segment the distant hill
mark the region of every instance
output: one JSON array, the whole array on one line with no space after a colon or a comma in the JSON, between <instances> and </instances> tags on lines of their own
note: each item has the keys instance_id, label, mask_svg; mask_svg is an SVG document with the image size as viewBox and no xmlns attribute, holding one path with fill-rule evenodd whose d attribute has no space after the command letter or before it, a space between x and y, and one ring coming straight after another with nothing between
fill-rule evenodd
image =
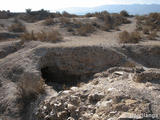
<instances>
[{"instance_id":1,"label":"distant hill","mask_svg":"<svg viewBox=\"0 0 160 120\"><path fill-rule=\"evenodd\" d=\"M129 14L135 15L138 14L140 15L147 14L154 12L160 12L160 4L138 4L124 5L120 5L116 4L118 5L105 5L91 8L81 7L81 8L79 7L67 8L59 10L59 11L63 12L61 11L67 11L67 12L81 15L85 14L89 12L103 11L106 10L109 12L114 13L116 12L117 13L123 10L125 10L129 12Z\"/></svg>"}]
</instances>

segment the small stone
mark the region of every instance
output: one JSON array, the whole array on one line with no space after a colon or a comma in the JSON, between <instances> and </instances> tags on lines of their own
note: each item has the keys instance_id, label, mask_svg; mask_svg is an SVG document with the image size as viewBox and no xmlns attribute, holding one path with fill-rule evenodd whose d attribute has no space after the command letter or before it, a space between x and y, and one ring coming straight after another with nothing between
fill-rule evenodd
<instances>
[{"instance_id":1,"label":"small stone","mask_svg":"<svg viewBox=\"0 0 160 120\"><path fill-rule=\"evenodd\" d=\"M76 120L72 117L70 117L66 120Z\"/></svg>"},{"instance_id":2,"label":"small stone","mask_svg":"<svg viewBox=\"0 0 160 120\"><path fill-rule=\"evenodd\" d=\"M117 71L115 72L114 73L114 74L119 75L123 75L125 73L121 71Z\"/></svg>"},{"instance_id":3,"label":"small stone","mask_svg":"<svg viewBox=\"0 0 160 120\"><path fill-rule=\"evenodd\" d=\"M45 106L43 106L43 109L46 110L48 108Z\"/></svg>"},{"instance_id":4,"label":"small stone","mask_svg":"<svg viewBox=\"0 0 160 120\"><path fill-rule=\"evenodd\" d=\"M67 118L68 114L66 111L62 111L62 112L57 113L58 118L63 120Z\"/></svg>"},{"instance_id":5,"label":"small stone","mask_svg":"<svg viewBox=\"0 0 160 120\"><path fill-rule=\"evenodd\" d=\"M72 95L71 94L70 101L71 103L75 105L78 105L80 102L80 97Z\"/></svg>"},{"instance_id":6,"label":"small stone","mask_svg":"<svg viewBox=\"0 0 160 120\"><path fill-rule=\"evenodd\" d=\"M105 95L95 93L95 94L88 95L90 96L88 98L91 103L96 103L101 100L104 96Z\"/></svg>"},{"instance_id":7,"label":"small stone","mask_svg":"<svg viewBox=\"0 0 160 120\"><path fill-rule=\"evenodd\" d=\"M98 107L105 107L109 105L111 102L112 104L112 99L108 101L105 101L99 102L95 105Z\"/></svg>"},{"instance_id":8,"label":"small stone","mask_svg":"<svg viewBox=\"0 0 160 120\"><path fill-rule=\"evenodd\" d=\"M134 100L128 99L126 100L125 101L126 105L130 105L136 103L138 101Z\"/></svg>"},{"instance_id":9,"label":"small stone","mask_svg":"<svg viewBox=\"0 0 160 120\"><path fill-rule=\"evenodd\" d=\"M72 92L70 90L66 90L61 93L63 94L68 94Z\"/></svg>"},{"instance_id":10,"label":"small stone","mask_svg":"<svg viewBox=\"0 0 160 120\"><path fill-rule=\"evenodd\" d=\"M111 110L110 115L114 115L117 114L117 111L112 111Z\"/></svg>"},{"instance_id":11,"label":"small stone","mask_svg":"<svg viewBox=\"0 0 160 120\"><path fill-rule=\"evenodd\" d=\"M92 82L94 83L92 84L96 85L100 82L97 80L96 80Z\"/></svg>"},{"instance_id":12,"label":"small stone","mask_svg":"<svg viewBox=\"0 0 160 120\"><path fill-rule=\"evenodd\" d=\"M108 91L115 91L117 89L113 88L108 88Z\"/></svg>"},{"instance_id":13,"label":"small stone","mask_svg":"<svg viewBox=\"0 0 160 120\"><path fill-rule=\"evenodd\" d=\"M72 105L73 104L68 104L68 106L67 107L69 111L75 111L76 110L76 106Z\"/></svg>"},{"instance_id":14,"label":"small stone","mask_svg":"<svg viewBox=\"0 0 160 120\"><path fill-rule=\"evenodd\" d=\"M78 90L78 87L71 87L70 90L74 91Z\"/></svg>"}]
</instances>

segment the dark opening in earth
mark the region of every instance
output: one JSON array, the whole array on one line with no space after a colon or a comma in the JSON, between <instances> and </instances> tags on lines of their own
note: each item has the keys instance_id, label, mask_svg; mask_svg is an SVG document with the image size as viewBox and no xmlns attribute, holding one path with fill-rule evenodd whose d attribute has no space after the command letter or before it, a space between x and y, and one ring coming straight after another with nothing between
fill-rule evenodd
<instances>
[{"instance_id":1,"label":"dark opening in earth","mask_svg":"<svg viewBox=\"0 0 160 120\"><path fill-rule=\"evenodd\" d=\"M58 68L54 67L45 67L41 69L42 77L45 81L46 84L53 87L53 89L57 90L55 91L59 91L63 90L68 89L73 86L77 86L80 82L87 82L89 77L87 77L89 76L85 77L81 75L77 75L71 74L65 71L59 70Z\"/></svg>"}]
</instances>

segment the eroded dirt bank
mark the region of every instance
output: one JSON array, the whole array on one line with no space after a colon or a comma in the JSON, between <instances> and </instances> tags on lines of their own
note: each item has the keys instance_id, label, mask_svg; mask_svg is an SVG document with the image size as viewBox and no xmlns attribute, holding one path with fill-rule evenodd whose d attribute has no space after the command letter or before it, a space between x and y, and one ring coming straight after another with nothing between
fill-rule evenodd
<instances>
[{"instance_id":1,"label":"eroded dirt bank","mask_svg":"<svg viewBox=\"0 0 160 120\"><path fill-rule=\"evenodd\" d=\"M139 114L143 113L150 114L160 114L160 107L158 102L160 93L159 88L160 70L159 72L160 62L160 46L150 45L118 45L110 47L108 46L92 46L88 45L84 46L80 45L74 47L70 45L43 43L34 41L28 42L14 41L16 42L5 42L1 44L0 49L2 55L0 55L0 92L0 115L5 118L11 119L42 120L48 120L56 119L60 120L64 119L88 119L99 120L112 118L117 119L124 116L127 117L127 114ZM45 82L44 92L34 99L29 99L28 96L22 96L23 92L28 95L32 91L39 92L39 83L43 77ZM19 89L20 83L25 83L28 87L24 89ZM13 49L8 49L7 46Z\"/></svg>"}]
</instances>

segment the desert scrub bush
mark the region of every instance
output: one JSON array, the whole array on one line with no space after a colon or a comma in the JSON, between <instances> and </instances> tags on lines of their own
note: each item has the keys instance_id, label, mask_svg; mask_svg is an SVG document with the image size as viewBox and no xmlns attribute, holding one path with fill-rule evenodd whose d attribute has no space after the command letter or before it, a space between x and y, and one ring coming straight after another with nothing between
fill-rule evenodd
<instances>
[{"instance_id":1,"label":"desert scrub bush","mask_svg":"<svg viewBox=\"0 0 160 120\"><path fill-rule=\"evenodd\" d=\"M120 33L119 34L120 43L128 43L129 40L130 42L130 34L126 31L124 31Z\"/></svg>"},{"instance_id":2,"label":"desert scrub bush","mask_svg":"<svg viewBox=\"0 0 160 120\"><path fill-rule=\"evenodd\" d=\"M77 17L77 15L68 13L69 12L63 11L62 14L63 17L69 17L67 18Z\"/></svg>"},{"instance_id":3,"label":"desert scrub bush","mask_svg":"<svg viewBox=\"0 0 160 120\"><path fill-rule=\"evenodd\" d=\"M150 28L146 26L147 27L143 27L143 33L145 34L149 34L150 32Z\"/></svg>"},{"instance_id":4,"label":"desert scrub bush","mask_svg":"<svg viewBox=\"0 0 160 120\"><path fill-rule=\"evenodd\" d=\"M19 22L19 23L12 24L12 25L8 27L8 31L11 32L25 32L26 30L25 26Z\"/></svg>"},{"instance_id":5,"label":"desert scrub bush","mask_svg":"<svg viewBox=\"0 0 160 120\"><path fill-rule=\"evenodd\" d=\"M146 37L151 40L156 40L156 37L158 37L157 32L158 31L153 31Z\"/></svg>"},{"instance_id":6,"label":"desert scrub bush","mask_svg":"<svg viewBox=\"0 0 160 120\"><path fill-rule=\"evenodd\" d=\"M41 94L45 93L45 84L43 79L41 77L38 81L37 78L35 81L33 77L34 76L26 76L25 74L24 78L21 78L21 80L17 85L17 94L16 94L18 97L18 102L21 106L19 107L22 108L22 109L32 101L33 101Z\"/></svg>"},{"instance_id":7,"label":"desert scrub bush","mask_svg":"<svg viewBox=\"0 0 160 120\"><path fill-rule=\"evenodd\" d=\"M102 30L105 31L109 31L114 27L110 24L105 24L99 28Z\"/></svg>"},{"instance_id":8,"label":"desert scrub bush","mask_svg":"<svg viewBox=\"0 0 160 120\"><path fill-rule=\"evenodd\" d=\"M27 32L25 32L25 33L21 35L21 39L24 40L36 40L37 39L33 31L31 33Z\"/></svg>"},{"instance_id":9,"label":"desert scrub bush","mask_svg":"<svg viewBox=\"0 0 160 120\"><path fill-rule=\"evenodd\" d=\"M142 30L141 28L142 31L145 27L149 27L150 28L150 32L151 31L155 30L160 31L160 13L152 13L146 16L138 16L136 17L137 21L137 26L141 26Z\"/></svg>"},{"instance_id":10,"label":"desert scrub bush","mask_svg":"<svg viewBox=\"0 0 160 120\"><path fill-rule=\"evenodd\" d=\"M124 32L119 33L119 37L120 43L137 43L141 40L141 36L139 32L135 32L129 33L126 31L122 31Z\"/></svg>"},{"instance_id":11,"label":"desert scrub bush","mask_svg":"<svg viewBox=\"0 0 160 120\"><path fill-rule=\"evenodd\" d=\"M49 17L49 18L46 19L43 23L43 24L47 26L54 25L55 23L54 19Z\"/></svg>"},{"instance_id":12,"label":"desert scrub bush","mask_svg":"<svg viewBox=\"0 0 160 120\"><path fill-rule=\"evenodd\" d=\"M37 33L35 33L32 31L31 33L27 32L22 35L21 38L23 40L38 40L44 42L50 42L55 43L61 41L63 39L61 35L58 31L54 30L50 32L46 32L42 31Z\"/></svg>"},{"instance_id":13,"label":"desert scrub bush","mask_svg":"<svg viewBox=\"0 0 160 120\"><path fill-rule=\"evenodd\" d=\"M54 30L50 32L43 32L43 31L36 34L37 40L43 41L50 42L54 43L62 40L62 38L61 34L57 31Z\"/></svg>"},{"instance_id":14,"label":"desert scrub bush","mask_svg":"<svg viewBox=\"0 0 160 120\"><path fill-rule=\"evenodd\" d=\"M60 20L61 26L61 27L65 27L70 26L71 22L69 18L65 17L62 17L58 20Z\"/></svg>"},{"instance_id":15,"label":"desert scrub bush","mask_svg":"<svg viewBox=\"0 0 160 120\"><path fill-rule=\"evenodd\" d=\"M53 14L46 10L42 9L37 11L33 11L30 9L26 9L26 13L22 15L19 15L19 18L25 20L27 22L35 22L41 20L47 19L49 17L53 17Z\"/></svg>"},{"instance_id":16,"label":"desert scrub bush","mask_svg":"<svg viewBox=\"0 0 160 120\"><path fill-rule=\"evenodd\" d=\"M7 19L11 17L13 17L13 16L9 10L6 11L4 10L1 11L0 9L0 19Z\"/></svg>"},{"instance_id":17,"label":"desert scrub bush","mask_svg":"<svg viewBox=\"0 0 160 120\"><path fill-rule=\"evenodd\" d=\"M85 36L89 34L89 33L93 33L95 30L94 26L90 25L92 24L85 23L87 24L83 24L76 30L77 34L78 35Z\"/></svg>"},{"instance_id":18,"label":"desert scrub bush","mask_svg":"<svg viewBox=\"0 0 160 120\"><path fill-rule=\"evenodd\" d=\"M108 29L113 29L122 24L128 24L132 21L129 21L128 19L121 15L116 13L112 14L111 14L106 11L102 11L104 12L96 13L95 15L96 17L104 22L104 26L106 27L101 26L103 27L101 27L103 31L103 28L106 32L106 28L108 32ZM107 28L106 26L107 24Z\"/></svg>"},{"instance_id":19,"label":"desert scrub bush","mask_svg":"<svg viewBox=\"0 0 160 120\"><path fill-rule=\"evenodd\" d=\"M129 15L127 11L123 10L120 12L120 13L121 16L125 17L129 17Z\"/></svg>"}]
</instances>

